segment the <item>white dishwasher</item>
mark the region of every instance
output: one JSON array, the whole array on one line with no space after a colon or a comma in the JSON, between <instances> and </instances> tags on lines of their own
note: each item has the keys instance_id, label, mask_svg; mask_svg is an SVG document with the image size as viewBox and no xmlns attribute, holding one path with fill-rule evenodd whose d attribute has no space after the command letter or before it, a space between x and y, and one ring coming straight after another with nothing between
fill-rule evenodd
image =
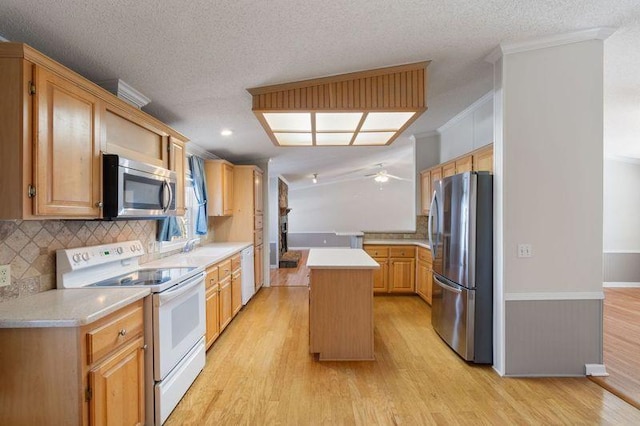
<instances>
[{"instance_id":1,"label":"white dishwasher","mask_svg":"<svg viewBox=\"0 0 640 426\"><path fill-rule=\"evenodd\" d=\"M241 251L241 256L242 280L241 284L242 288L242 306L246 305L255 292L254 269L254 248L253 245Z\"/></svg>"}]
</instances>

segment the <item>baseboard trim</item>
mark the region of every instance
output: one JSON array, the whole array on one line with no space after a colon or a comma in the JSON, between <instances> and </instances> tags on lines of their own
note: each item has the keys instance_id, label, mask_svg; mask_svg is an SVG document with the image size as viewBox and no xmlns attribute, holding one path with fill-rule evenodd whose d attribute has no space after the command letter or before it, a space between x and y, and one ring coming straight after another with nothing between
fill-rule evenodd
<instances>
[{"instance_id":1,"label":"baseboard trim","mask_svg":"<svg viewBox=\"0 0 640 426\"><path fill-rule=\"evenodd\" d=\"M600 377L605 377L610 375L606 372L606 368L604 364L585 364L585 371L587 376Z\"/></svg>"},{"instance_id":2,"label":"baseboard trim","mask_svg":"<svg viewBox=\"0 0 640 426\"><path fill-rule=\"evenodd\" d=\"M606 288L640 288L640 282L603 282L603 287Z\"/></svg>"},{"instance_id":3,"label":"baseboard trim","mask_svg":"<svg viewBox=\"0 0 640 426\"><path fill-rule=\"evenodd\" d=\"M595 300L604 299L604 292L558 292L554 293L546 292L541 292L539 293L504 293L504 301L535 301L558 300Z\"/></svg>"}]
</instances>

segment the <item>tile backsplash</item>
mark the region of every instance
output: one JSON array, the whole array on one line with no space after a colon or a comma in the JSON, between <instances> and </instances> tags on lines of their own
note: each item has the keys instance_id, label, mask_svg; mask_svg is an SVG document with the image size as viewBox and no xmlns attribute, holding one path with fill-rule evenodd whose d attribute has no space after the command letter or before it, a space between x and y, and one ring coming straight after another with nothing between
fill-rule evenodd
<instances>
[{"instance_id":1,"label":"tile backsplash","mask_svg":"<svg viewBox=\"0 0 640 426\"><path fill-rule=\"evenodd\" d=\"M140 239L147 252L150 242L155 241L157 220L105 221L83 221L53 220L33 221L0 221L0 265L11 264L11 285L0 288L0 302L26 296L56 288L56 249L71 248ZM176 251L162 254L156 253L146 254L139 260L142 263L175 253ZM206 242L213 240L209 237ZM212 231L208 234L212 237Z\"/></svg>"},{"instance_id":2,"label":"tile backsplash","mask_svg":"<svg viewBox=\"0 0 640 426\"><path fill-rule=\"evenodd\" d=\"M428 238L427 234L428 220L428 216L416 216L416 233L392 233L394 232L386 233L381 233L377 232L373 233L369 232L365 232L364 240L399 239L425 240Z\"/></svg>"}]
</instances>

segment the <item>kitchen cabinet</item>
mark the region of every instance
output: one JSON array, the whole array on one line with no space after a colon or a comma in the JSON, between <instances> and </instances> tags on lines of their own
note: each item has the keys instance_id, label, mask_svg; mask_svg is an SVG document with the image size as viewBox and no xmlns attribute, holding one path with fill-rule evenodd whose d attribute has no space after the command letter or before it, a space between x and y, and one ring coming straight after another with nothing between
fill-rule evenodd
<instances>
[{"instance_id":1,"label":"kitchen cabinet","mask_svg":"<svg viewBox=\"0 0 640 426\"><path fill-rule=\"evenodd\" d=\"M231 216L234 212L234 165L225 160L205 160L205 172L207 184L208 216Z\"/></svg>"},{"instance_id":2,"label":"kitchen cabinet","mask_svg":"<svg viewBox=\"0 0 640 426\"><path fill-rule=\"evenodd\" d=\"M416 281L416 291L418 295L430 305L432 301L432 265L431 250L422 247L418 247L417 252Z\"/></svg>"},{"instance_id":3,"label":"kitchen cabinet","mask_svg":"<svg viewBox=\"0 0 640 426\"><path fill-rule=\"evenodd\" d=\"M254 279L256 291L262 286L264 281L263 242L263 200L262 193L263 189L262 170L253 165L234 166L233 195L234 201L233 216L213 219L214 238L216 242L254 242Z\"/></svg>"},{"instance_id":4,"label":"kitchen cabinet","mask_svg":"<svg viewBox=\"0 0 640 426\"><path fill-rule=\"evenodd\" d=\"M378 270L374 271L374 293L378 294L385 293L413 293L415 288L415 247L407 245L392 245L388 246L380 245L366 245L362 248L381 266Z\"/></svg>"},{"instance_id":5,"label":"kitchen cabinet","mask_svg":"<svg viewBox=\"0 0 640 426\"><path fill-rule=\"evenodd\" d=\"M220 327L220 333L222 333L227 326L231 321L233 317L232 306L232 298L231 275L229 275L220 280L220 286L219 301L220 311L219 313L220 317L219 321Z\"/></svg>"},{"instance_id":6,"label":"kitchen cabinet","mask_svg":"<svg viewBox=\"0 0 640 426\"><path fill-rule=\"evenodd\" d=\"M473 171L473 155L467 155L456 160L455 163L455 172L456 174Z\"/></svg>"},{"instance_id":7,"label":"kitchen cabinet","mask_svg":"<svg viewBox=\"0 0 640 426\"><path fill-rule=\"evenodd\" d=\"M102 216L101 152L120 154L167 168L169 163L168 137L173 136L185 143L187 139L171 128L25 44L5 42L0 44L0 91L2 98L0 105L0 156L4 164L0 171L0 181L4 183L0 188L0 220L25 219L96 219Z\"/></svg>"},{"instance_id":8,"label":"kitchen cabinet","mask_svg":"<svg viewBox=\"0 0 640 426\"><path fill-rule=\"evenodd\" d=\"M3 379L3 390L5 398L0 399L0 424L63 424L86 425L119 424L145 424L145 379L144 301L138 300L96 321L81 326L37 328L0 328L0 339L2 346L0 353L0 375Z\"/></svg>"},{"instance_id":9,"label":"kitchen cabinet","mask_svg":"<svg viewBox=\"0 0 640 426\"><path fill-rule=\"evenodd\" d=\"M430 172L431 176L431 191L433 192L435 188L435 184L440 180L441 180L443 176L442 173L442 168L440 167L434 167L436 168L432 168Z\"/></svg>"},{"instance_id":10,"label":"kitchen cabinet","mask_svg":"<svg viewBox=\"0 0 640 426\"><path fill-rule=\"evenodd\" d=\"M473 157L474 171L487 171L493 173L493 145L491 144L475 151L474 150Z\"/></svg>"},{"instance_id":11,"label":"kitchen cabinet","mask_svg":"<svg viewBox=\"0 0 640 426\"><path fill-rule=\"evenodd\" d=\"M442 165L442 178L452 176L456 174L456 168L455 161L451 161Z\"/></svg>"},{"instance_id":12,"label":"kitchen cabinet","mask_svg":"<svg viewBox=\"0 0 640 426\"><path fill-rule=\"evenodd\" d=\"M179 139L174 137L170 137L169 148L169 169L175 172L177 177L175 198L176 202L176 213L181 216L185 214L185 184L186 162L186 156L185 143Z\"/></svg>"},{"instance_id":13,"label":"kitchen cabinet","mask_svg":"<svg viewBox=\"0 0 640 426\"><path fill-rule=\"evenodd\" d=\"M430 170L425 170L420 173L421 193L421 211L422 215L428 215L429 213L431 198L431 174Z\"/></svg>"},{"instance_id":14,"label":"kitchen cabinet","mask_svg":"<svg viewBox=\"0 0 640 426\"><path fill-rule=\"evenodd\" d=\"M232 308L232 317L235 317L242 307L242 285L241 287L242 274L241 270L237 270L232 274L231 281Z\"/></svg>"},{"instance_id":15,"label":"kitchen cabinet","mask_svg":"<svg viewBox=\"0 0 640 426\"><path fill-rule=\"evenodd\" d=\"M205 296L206 310L206 348L208 349L220 335L220 300L219 295L220 289L218 279L218 265L210 267L206 270L205 283L206 292Z\"/></svg>"}]
</instances>

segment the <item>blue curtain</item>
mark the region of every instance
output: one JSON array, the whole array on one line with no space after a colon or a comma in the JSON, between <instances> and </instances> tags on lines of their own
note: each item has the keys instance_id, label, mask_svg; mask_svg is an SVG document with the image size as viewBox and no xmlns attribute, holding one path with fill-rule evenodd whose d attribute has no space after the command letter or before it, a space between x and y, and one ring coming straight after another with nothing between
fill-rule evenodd
<instances>
[{"instance_id":1,"label":"blue curtain","mask_svg":"<svg viewBox=\"0 0 640 426\"><path fill-rule=\"evenodd\" d=\"M196 225L196 234L201 235L207 234L208 227L207 218L207 191L204 167L204 161L202 158L192 155L189 159L189 163L193 180L193 186L198 206L194 220Z\"/></svg>"},{"instance_id":2,"label":"blue curtain","mask_svg":"<svg viewBox=\"0 0 640 426\"><path fill-rule=\"evenodd\" d=\"M171 241L172 237L182 235L182 230L178 223L176 216L170 216L158 221L156 241Z\"/></svg>"}]
</instances>

